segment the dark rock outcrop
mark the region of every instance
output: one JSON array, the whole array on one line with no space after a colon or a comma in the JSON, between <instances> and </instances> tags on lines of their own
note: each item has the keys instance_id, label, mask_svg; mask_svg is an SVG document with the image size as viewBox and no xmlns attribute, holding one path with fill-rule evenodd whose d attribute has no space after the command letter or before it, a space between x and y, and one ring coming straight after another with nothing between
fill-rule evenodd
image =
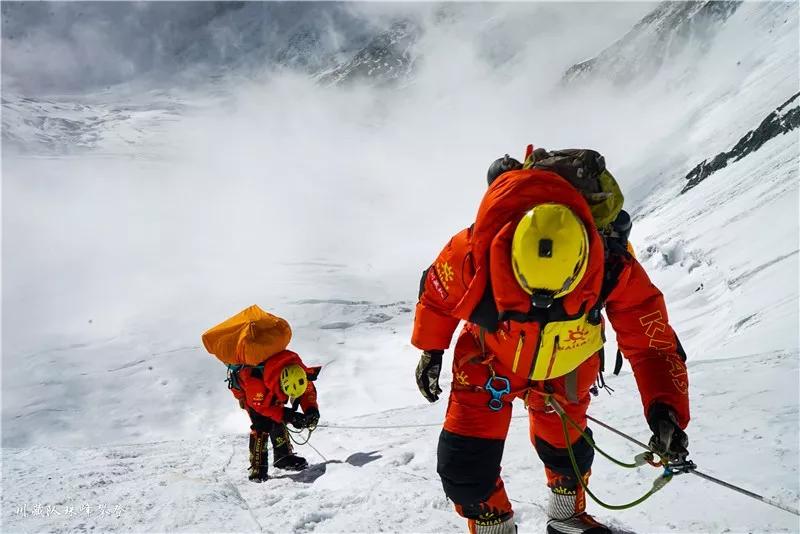
<instances>
[{"instance_id":1,"label":"dark rock outcrop","mask_svg":"<svg viewBox=\"0 0 800 534\"><path fill-rule=\"evenodd\" d=\"M419 27L411 21L405 20L396 22L387 30L377 35L349 61L320 76L319 81L323 84L342 84L359 80L371 81L379 85L386 85L407 78L410 74L413 66L414 58L411 49L421 33Z\"/></svg>"},{"instance_id":2,"label":"dark rock outcrop","mask_svg":"<svg viewBox=\"0 0 800 534\"><path fill-rule=\"evenodd\" d=\"M768 141L778 136L800 127L800 93L797 93L786 102L768 115L756 129L750 131L738 141L736 145L728 151L719 154L710 160L705 160L693 168L686 176L687 183L680 193L685 193L700 183L713 173L725 167L730 163L737 161L758 150Z\"/></svg>"}]
</instances>

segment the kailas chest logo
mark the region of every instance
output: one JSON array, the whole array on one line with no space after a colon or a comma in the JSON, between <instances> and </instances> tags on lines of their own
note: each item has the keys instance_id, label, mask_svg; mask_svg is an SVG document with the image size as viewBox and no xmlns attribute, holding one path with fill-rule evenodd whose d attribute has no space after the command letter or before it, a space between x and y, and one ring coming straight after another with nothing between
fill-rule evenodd
<instances>
[{"instance_id":1,"label":"kailas chest logo","mask_svg":"<svg viewBox=\"0 0 800 534\"><path fill-rule=\"evenodd\" d=\"M570 350L584 345L588 342L589 334L588 330L579 326L574 329L569 329L566 336L559 338L558 346L559 350Z\"/></svg>"}]
</instances>

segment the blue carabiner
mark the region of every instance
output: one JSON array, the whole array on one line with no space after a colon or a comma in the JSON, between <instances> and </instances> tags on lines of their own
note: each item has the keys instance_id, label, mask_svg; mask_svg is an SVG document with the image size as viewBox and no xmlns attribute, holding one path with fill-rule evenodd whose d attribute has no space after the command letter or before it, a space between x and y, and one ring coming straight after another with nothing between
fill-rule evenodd
<instances>
[{"instance_id":1,"label":"blue carabiner","mask_svg":"<svg viewBox=\"0 0 800 534\"><path fill-rule=\"evenodd\" d=\"M484 388L492 397L487 404L492 411L499 411L503 408L504 404L500 397L511 392L510 383L509 378L493 375L489 377ZM499 381L504 384L503 388L499 390L495 389L493 385L494 381Z\"/></svg>"}]
</instances>

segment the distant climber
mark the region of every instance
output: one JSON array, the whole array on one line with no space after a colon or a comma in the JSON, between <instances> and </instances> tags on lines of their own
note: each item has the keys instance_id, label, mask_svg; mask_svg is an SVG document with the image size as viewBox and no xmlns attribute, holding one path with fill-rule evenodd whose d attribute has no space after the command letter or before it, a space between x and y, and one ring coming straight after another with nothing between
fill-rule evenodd
<instances>
[{"instance_id":1,"label":"distant climber","mask_svg":"<svg viewBox=\"0 0 800 534\"><path fill-rule=\"evenodd\" d=\"M291 338L291 329L285 320L265 312L256 306L252 306L202 334L203 341L208 351L228 365L228 385L241 408L247 411L251 421L249 444L249 479L257 483L268 480L268 445L271 440L274 456L273 467L296 471L304 470L309 465L304 458L294 453L287 424L299 429L315 429L320 416L314 383L322 367L307 367L297 354L286 349ZM296 411L299 405L303 412Z\"/></svg>"}]
</instances>

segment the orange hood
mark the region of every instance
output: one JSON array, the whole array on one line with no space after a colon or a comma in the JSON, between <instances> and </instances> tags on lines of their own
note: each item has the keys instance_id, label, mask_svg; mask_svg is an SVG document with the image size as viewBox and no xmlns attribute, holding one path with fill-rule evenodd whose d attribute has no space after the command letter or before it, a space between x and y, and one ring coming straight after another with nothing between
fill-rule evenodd
<instances>
[{"instance_id":1,"label":"orange hood","mask_svg":"<svg viewBox=\"0 0 800 534\"><path fill-rule=\"evenodd\" d=\"M454 309L455 316L468 320L484 293L490 280L498 312L528 313L530 306L530 296L523 291L514 277L511 265L511 241L516 226L524 214L537 204L557 202L571 208L585 225L589 238L589 259L586 273L576 289L563 298L565 312L572 314L577 313L584 304L586 312L598 299L602 283L604 256L604 246L596 228L588 205L580 193L565 180L553 172L537 169L508 171L495 181L484 195L475 220L471 241L471 249L475 273L464 296Z\"/></svg>"}]
</instances>

